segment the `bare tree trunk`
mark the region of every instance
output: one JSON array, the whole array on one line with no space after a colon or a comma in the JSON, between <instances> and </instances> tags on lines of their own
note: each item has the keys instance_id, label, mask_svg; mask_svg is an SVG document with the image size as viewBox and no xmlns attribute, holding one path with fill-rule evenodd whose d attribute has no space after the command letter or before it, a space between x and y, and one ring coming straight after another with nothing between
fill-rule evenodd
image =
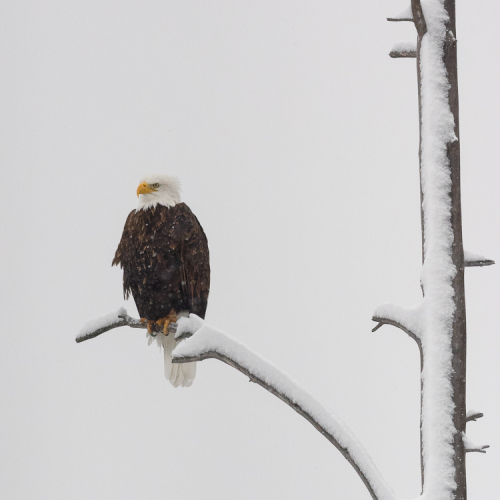
<instances>
[{"instance_id":1,"label":"bare tree trunk","mask_svg":"<svg viewBox=\"0 0 500 500\"><path fill-rule=\"evenodd\" d=\"M444 7L447 13L446 32L442 54L442 60L447 72L448 88L448 103L454 119L454 129L456 140L447 143L447 158L451 183L450 197L451 205L451 228L453 233L452 260L456 270L452 283L454 294L453 300L455 306L452 325L452 365L451 382L453 390L453 420L455 431L453 443L455 476L456 486L453 497L458 500L466 500L466 483L465 452L462 435L465 431L466 412L466 321L464 279L464 256L462 238L460 182L460 156L457 55L455 12L455 0L445 0ZM420 118L420 170L422 175L422 74L421 44L427 30L424 14L419 0L412 0L412 11L418 34L417 51L417 60ZM425 252L426 226L422 209L422 245L424 266L426 257ZM421 175L421 185L422 205L426 202L425 195L422 188L423 180ZM425 485L425 467L422 455L422 478ZM421 365L425 366L425 349ZM425 286L423 292L425 296Z\"/></svg>"}]
</instances>

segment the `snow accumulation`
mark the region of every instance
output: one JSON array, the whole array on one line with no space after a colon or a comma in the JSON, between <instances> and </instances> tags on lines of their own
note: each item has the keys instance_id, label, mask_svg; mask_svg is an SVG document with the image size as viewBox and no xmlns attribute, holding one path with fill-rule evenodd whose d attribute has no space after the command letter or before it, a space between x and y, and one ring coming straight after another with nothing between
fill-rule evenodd
<instances>
[{"instance_id":1,"label":"snow accumulation","mask_svg":"<svg viewBox=\"0 0 500 500\"><path fill-rule=\"evenodd\" d=\"M454 131L454 118L448 102L449 84L443 58L444 46L448 16L444 6L444 0L429 0L421 4L428 29L421 42L420 58L422 122L421 133L421 176L423 197L424 247L425 257L421 275L421 282L425 296L420 306L406 310L395 306L385 305L378 308L375 314L393 319L417 334L421 340L424 359L422 403L422 428L423 462L425 473L423 496L437 500L451 500L455 486L453 458L454 454L453 441L456 430L453 423L453 392L450 378L452 371L452 326L455 309L452 281L457 271L452 260L453 234L451 224L451 180L447 149L448 144L457 140Z\"/></svg>"},{"instance_id":2,"label":"snow accumulation","mask_svg":"<svg viewBox=\"0 0 500 500\"><path fill-rule=\"evenodd\" d=\"M399 41L392 46L391 52L416 52L417 48L416 43L415 41Z\"/></svg>"},{"instance_id":3,"label":"snow accumulation","mask_svg":"<svg viewBox=\"0 0 500 500\"><path fill-rule=\"evenodd\" d=\"M468 410L466 414L466 419L468 419L473 416L478 415L480 415L482 412L477 411L473 409L469 410Z\"/></svg>"},{"instance_id":4,"label":"snow accumulation","mask_svg":"<svg viewBox=\"0 0 500 500\"><path fill-rule=\"evenodd\" d=\"M409 309L387 304L379 306L373 317L391 319L416 334L421 340L424 362L422 376L423 385L422 398L422 430L423 462L425 479L422 498L437 500L451 500L456 484L454 478L455 470L453 461L454 453L453 442L456 431L453 421L454 403L451 381L452 367L452 329L455 310L453 280L457 272L452 260L453 233L451 223L451 178L449 161L447 155L447 145L457 140L454 130L455 123L448 101L449 84L443 55L448 15L444 7L444 0L428 0L421 3L428 30L421 40L420 58L422 123L421 130L421 176L423 197L424 259L421 276L424 298L420 305Z\"/></svg>"},{"instance_id":5,"label":"snow accumulation","mask_svg":"<svg viewBox=\"0 0 500 500\"><path fill-rule=\"evenodd\" d=\"M210 326L195 315L191 314L189 318L181 318L178 322L178 336L187 331L195 335L180 343L172 353L173 360L191 359L215 353L227 359L246 370L251 376L256 378L299 407L309 416L308 420L316 422L344 449L363 473L379 500L395 500L395 495L383 479L367 453L344 423L310 394L273 365L239 342L215 328Z\"/></svg>"},{"instance_id":6,"label":"snow accumulation","mask_svg":"<svg viewBox=\"0 0 500 500\"><path fill-rule=\"evenodd\" d=\"M421 280L425 295L423 311L423 340L422 345L424 357L422 407L423 458L425 473L424 494L436 499L451 499L455 487L453 458L454 454L453 441L456 430L453 423L453 391L450 378L452 371L452 350L451 345L453 317L455 309L452 281L457 271L452 261L453 234L451 224L451 179L449 162L447 156L447 144L457 140L454 130L454 118L449 106L448 98L449 84L443 58L444 45L448 16L444 6L444 0L429 0L422 5L428 31L422 38L420 55L422 122L422 149L421 172L423 197L424 241L424 261Z\"/></svg>"},{"instance_id":7,"label":"snow accumulation","mask_svg":"<svg viewBox=\"0 0 500 500\"><path fill-rule=\"evenodd\" d=\"M474 253L468 251L464 251L464 258L465 262L470 262L485 261L489 260L489 259L482 255Z\"/></svg>"},{"instance_id":8,"label":"snow accumulation","mask_svg":"<svg viewBox=\"0 0 500 500\"><path fill-rule=\"evenodd\" d=\"M390 19L399 20L404 20L409 19L407 20L413 19L413 15L411 5L411 3L407 8L395 16L390 18Z\"/></svg>"},{"instance_id":9,"label":"snow accumulation","mask_svg":"<svg viewBox=\"0 0 500 500\"><path fill-rule=\"evenodd\" d=\"M105 329L115 324L124 321L118 316L128 314L125 308L121 307L121 308L115 311L99 317L89 321L82 327L78 334L76 338L77 340L87 336L88 335L100 330Z\"/></svg>"},{"instance_id":10,"label":"snow accumulation","mask_svg":"<svg viewBox=\"0 0 500 500\"><path fill-rule=\"evenodd\" d=\"M191 314L187 317L183 317L178 320L177 325L177 329L175 334L175 338L178 338L187 333L193 334L199 330L204 324L204 320L195 314Z\"/></svg>"},{"instance_id":11,"label":"snow accumulation","mask_svg":"<svg viewBox=\"0 0 500 500\"><path fill-rule=\"evenodd\" d=\"M474 443L471 439L467 437L465 433L462 433L462 437L465 449L468 451L472 451L483 452L483 454L488 447L489 449L489 445L483 444L478 444Z\"/></svg>"},{"instance_id":12,"label":"snow accumulation","mask_svg":"<svg viewBox=\"0 0 500 500\"><path fill-rule=\"evenodd\" d=\"M377 307L373 314L374 318L386 319L394 321L419 338L421 337L423 332L422 317L422 303L416 306L408 308L404 308L393 304L382 304Z\"/></svg>"}]
</instances>

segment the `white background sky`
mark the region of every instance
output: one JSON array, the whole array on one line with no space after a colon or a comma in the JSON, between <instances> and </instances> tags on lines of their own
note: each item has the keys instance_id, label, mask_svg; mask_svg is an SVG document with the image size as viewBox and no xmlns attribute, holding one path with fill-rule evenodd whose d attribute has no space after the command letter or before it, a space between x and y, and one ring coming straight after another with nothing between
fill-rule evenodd
<instances>
[{"instance_id":1,"label":"white background sky","mask_svg":"<svg viewBox=\"0 0 500 500\"><path fill-rule=\"evenodd\" d=\"M176 173L183 183L183 199L197 215L209 238L213 281L206 319L274 362L340 415L364 444L387 480L402 498L419 494L419 363L417 346L401 332L387 325L373 335L371 312L382 301L411 305L419 300L420 240L417 97L415 60L392 60L387 55L394 42L416 39L412 23L386 23L385 18L408 7L404 0L342 2L282 0L45 1L3 0L0 6L0 160L2 165L0 347L0 497L13 500L204 499L369 499L368 493L344 458L300 416L234 370L212 359L201 363L192 389L174 389L163 377L162 354L147 345L143 331L118 329L78 346L73 339L84 322L122 306L121 271L110 266L128 212L137 204L135 190L142 175L155 172ZM466 249L500 261L498 143L499 3L457 1L461 122L464 237ZM466 270L469 339L468 404L487 416L469 427L469 437L492 446L486 455L469 454L467 460L470 499L497 500L500 487L500 384L498 314L500 287L498 267ZM133 302L127 302L129 313L137 315Z\"/></svg>"}]
</instances>

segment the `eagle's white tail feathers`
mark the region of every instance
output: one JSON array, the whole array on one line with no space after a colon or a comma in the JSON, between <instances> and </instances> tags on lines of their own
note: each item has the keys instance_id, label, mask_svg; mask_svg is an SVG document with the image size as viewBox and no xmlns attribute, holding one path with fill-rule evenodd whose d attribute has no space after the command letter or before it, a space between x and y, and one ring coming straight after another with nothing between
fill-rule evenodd
<instances>
[{"instance_id":1,"label":"eagle's white tail feathers","mask_svg":"<svg viewBox=\"0 0 500 500\"><path fill-rule=\"evenodd\" d=\"M165 377L171 382L174 387L188 387L192 385L196 372L196 363L172 363L172 358L171 354L177 343L172 332L166 336L161 334L164 352L164 361Z\"/></svg>"},{"instance_id":2,"label":"eagle's white tail feathers","mask_svg":"<svg viewBox=\"0 0 500 500\"><path fill-rule=\"evenodd\" d=\"M148 344L151 344L156 337L157 344L164 350L164 366L165 376L171 383L175 387L188 387L192 385L196 372L196 363L172 363L172 352L178 342L175 340L173 332L166 336L159 332L154 338L148 334Z\"/></svg>"}]
</instances>

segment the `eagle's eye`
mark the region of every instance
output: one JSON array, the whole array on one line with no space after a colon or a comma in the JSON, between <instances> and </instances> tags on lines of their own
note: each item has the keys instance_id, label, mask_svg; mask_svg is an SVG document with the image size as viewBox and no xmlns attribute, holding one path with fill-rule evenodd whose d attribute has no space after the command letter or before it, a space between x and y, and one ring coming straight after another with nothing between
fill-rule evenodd
<instances>
[{"instance_id":1,"label":"eagle's eye","mask_svg":"<svg viewBox=\"0 0 500 500\"><path fill-rule=\"evenodd\" d=\"M156 183L152 184L152 187L156 189L159 187L159 183Z\"/></svg>"}]
</instances>

